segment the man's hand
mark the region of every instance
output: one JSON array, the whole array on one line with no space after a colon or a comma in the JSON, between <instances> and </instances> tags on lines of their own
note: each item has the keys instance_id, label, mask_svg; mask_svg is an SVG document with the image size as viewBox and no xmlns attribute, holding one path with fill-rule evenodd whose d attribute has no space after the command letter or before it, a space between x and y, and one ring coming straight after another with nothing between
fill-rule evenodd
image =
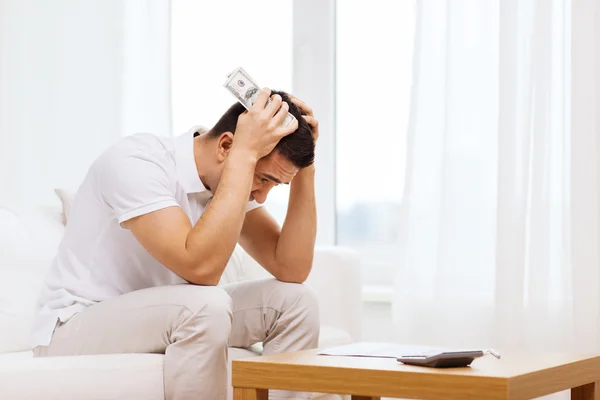
<instances>
[{"instance_id":1,"label":"man's hand","mask_svg":"<svg viewBox=\"0 0 600 400\"><path fill-rule=\"evenodd\" d=\"M311 126L315 143L317 142L319 135L319 126L318 128L319 123L314 117L312 108L311 108L305 103L299 99L294 96L290 96L293 103L297 105L300 109L306 113L303 117L308 123Z\"/></svg>"},{"instance_id":2,"label":"man's hand","mask_svg":"<svg viewBox=\"0 0 600 400\"><path fill-rule=\"evenodd\" d=\"M239 116L234 137L233 149L248 151L257 160L269 154L283 137L290 134L296 130L299 123L295 120L289 125L285 127L281 125L287 115L289 108L288 104L282 100L281 96L277 95L274 96L270 105L266 106L271 92L268 88L264 88L258 96L254 104L250 109Z\"/></svg>"}]
</instances>

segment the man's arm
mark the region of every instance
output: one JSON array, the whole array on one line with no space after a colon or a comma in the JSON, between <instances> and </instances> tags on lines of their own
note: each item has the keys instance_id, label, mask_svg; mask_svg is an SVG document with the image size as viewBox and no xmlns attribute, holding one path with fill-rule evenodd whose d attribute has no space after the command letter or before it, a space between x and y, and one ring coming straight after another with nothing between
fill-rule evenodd
<instances>
[{"instance_id":1,"label":"man's arm","mask_svg":"<svg viewBox=\"0 0 600 400\"><path fill-rule=\"evenodd\" d=\"M285 221L281 230L275 221L264 208L258 208L247 213L240 237L240 244L251 256L277 279L286 282L302 283L306 280L311 270L314 256L314 248L316 237L316 204L314 192L314 165L301 170L291 182L290 197Z\"/></svg>"},{"instance_id":2,"label":"man's arm","mask_svg":"<svg viewBox=\"0 0 600 400\"><path fill-rule=\"evenodd\" d=\"M317 228L317 220L314 184L316 166L312 165L299 171L291 182L290 195L286 217L282 229L263 207L247 212L240 238L240 244L252 257L276 278L281 281L301 283L306 280L311 270L313 262ZM319 137L318 121L314 119L312 110L304 103L296 98L292 97L292 101L307 113L304 117L311 126L315 143Z\"/></svg>"},{"instance_id":3,"label":"man's arm","mask_svg":"<svg viewBox=\"0 0 600 400\"><path fill-rule=\"evenodd\" d=\"M217 285L237 242L245 216L245 209L251 189L254 171L257 160L270 152L282 137L294 131L297 127L297 123L284 127L279 126L287 114L288 108L286 103L282 104L280 96L276 96L271 105L265 108L270 91L263 89L251 110L239 117L232 146L226 160L223 173L214 197L195 226L191 226L189 219L179 207L169 207L131 219L123 223L124 227L130 230L143 247L156 259L177 274L191 283L203 285Z\"/></svg>"},{"instance_id":4,"label":"man's arm","mask_svg":"<svg viewBox=\"0 0 600 400\"><path fill-rule=\"evenodd\" d=\"M123 223L123 226L131 231L141 245L158 261L189 282L204 285L216 285L233 250L244 219L245 209L250 191L254 169L256 162L250 154L242 152L236 152L232 149L226 163L219 187L210 203L195 226L192 226L188 217L180 207L169 207L131 219Z\"/></svg>"}]
</instances>

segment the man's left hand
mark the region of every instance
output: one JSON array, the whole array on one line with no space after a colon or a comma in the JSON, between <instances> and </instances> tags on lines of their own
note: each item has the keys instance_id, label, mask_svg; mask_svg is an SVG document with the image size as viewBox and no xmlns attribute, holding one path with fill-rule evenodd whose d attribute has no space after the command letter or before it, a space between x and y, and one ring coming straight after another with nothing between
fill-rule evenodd
<instances>
[{"instance_id":1,"label":"man's left hand","mask_svg":"<svg viewBox=\"0 0 600 400\"><path fill-rule=\"evenodd\" d=\"M308 123L311 126L315 143L316 143L319 136L319 121L314 118L313 114L313 110L305 103L299 99L294 96L290 96L292 102L298 106L298 107L308 115L303 115L303 117Z\"/></svg>"}]
</instances>

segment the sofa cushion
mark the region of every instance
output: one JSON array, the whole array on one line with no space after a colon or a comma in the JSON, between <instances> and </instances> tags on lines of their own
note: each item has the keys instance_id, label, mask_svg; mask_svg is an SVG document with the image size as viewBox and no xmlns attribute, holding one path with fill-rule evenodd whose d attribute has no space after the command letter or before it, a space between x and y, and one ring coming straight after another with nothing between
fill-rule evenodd
<instances>
[{"instance_id":1,"label":"sofa cushion","mask_svg":"<svg viewBox=\"0 0 600 400\"><path fill-rule=\"evenodd\" d=\"M129 399L164 400L163 375L163 356L152 354L132 354L65 357L34 358L30 352L8 354L0 356L0 398L14 400L45 399L77 400L84 399Z\"/></svg>"},{"instance_id":2,"label":"sofa cushion","mask_svg":"<svg viewBox=\"0 0 600 400\"><path fill-rule=\"evenodd\" d=\"M77 400L82 399L113 400L122 399L164 400L163 371L164 356L159 354L127 354L61 357L33 358L31 351L0 355L0 398L13 400L46 399ZM251 350L230 348L229 352L230 360L256 356L257 354ZM330 400L341 399L341 396L319 394L315 393L313 399Z\"/></svg>"},{"instance_id":3,"label":"sofa cushion","mask_svg":"<svg viewBox=\"0 0 600 400\"><path fill-rule=\"evenodd\" d=\"M0 265L0 353L28 350L30 349L30 337L31 327L33 323L35 303L42 284L43 274L34 268L26 268L19 266Z\"/></svg>"},{"instance_id":4,"label":"sofa cushion","mask_svg":"<svg viewBox=\"0 0 600 400\"><path fill-rule=\"evenodd\" d=\"M37 267L47 269L48 263L53 257L64 233L64 226L62 222L62 212L57 208L51 207L45 208L41 207L35 208L4 207L0 206L0 264L15 263L29 267Z\"/></svg>"},{"instance_id":5,"label":"sofa cushion","mask_svg":"<svg viewBox=\"0 0 600 400\"><path fill-rule=\"evenodd\" d=\"M0 353L25 350L29 349L29 339L35 303L47 270L50 264L62 235L64 229L61 222L60 213L55 209L46 209L42 208L26 209L0 207Z\"/></svg>"},{"instance_id":6,"label":"sofa cushion","mask_svg":"<svg viewBox=\"0 0 600 400\"><path fill-rule=\"evenodd\" d=\"M74 199L74 194L67 189L63 188L55 188L54 191L58 197L62 205L62 220L64 225L66 225L70 217L71 211L73 207Z\"/></svg>"}]
</instances>

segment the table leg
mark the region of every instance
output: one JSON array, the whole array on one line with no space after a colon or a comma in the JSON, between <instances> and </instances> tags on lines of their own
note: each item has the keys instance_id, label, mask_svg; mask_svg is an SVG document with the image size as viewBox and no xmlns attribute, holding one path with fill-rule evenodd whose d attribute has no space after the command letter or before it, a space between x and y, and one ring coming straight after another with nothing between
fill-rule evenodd
<instances>
[{"instance_id":1,"label":"table leg","mask_svg":"<svg viewBox=\"0 0 600 400\"><path fill-rule=\"evenodd\" d=\"M571 389L571 400L600 400L600 382L594 382L582 386Z\"/></svg>"},{"instance_id":2,"label":"table leg","mask_svg":"<svg viewBox=\"0 0 600 400\"><path fill-rule=\"evenodd\" d=\"M234 400L268 400L268 389L256 389L233 387L233 396Z\"/></svg>"},{"instance_id":3,"label":"table leg","mask_svg":"<svg viewBox=\"0 0 600 400\"><path fill-rule=\"evenodd\" d=\"M368 396L364 396L352 395L351 398L353 400L378 400L382 399L380 397Z\"/></svg>"}]
</instances>

